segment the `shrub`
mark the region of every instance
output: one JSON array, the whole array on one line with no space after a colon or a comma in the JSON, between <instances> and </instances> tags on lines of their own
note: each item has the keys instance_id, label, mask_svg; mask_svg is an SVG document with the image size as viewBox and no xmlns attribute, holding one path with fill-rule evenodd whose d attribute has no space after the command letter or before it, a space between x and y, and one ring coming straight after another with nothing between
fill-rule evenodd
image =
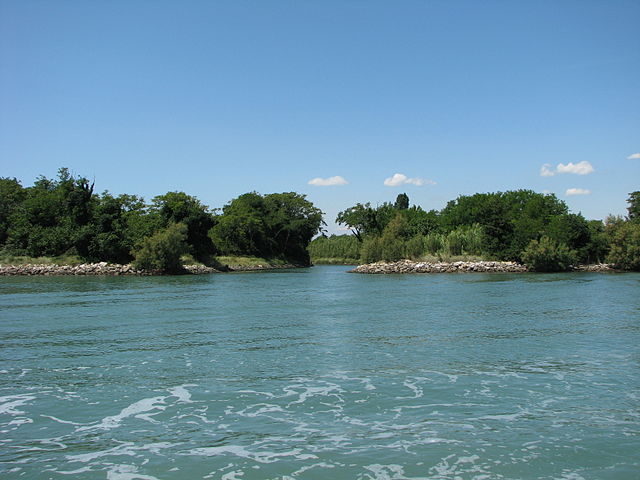
<instances>
[{"instance_id":1,"label":"shrub","mask_svg":"<svg viewBox=\"0 0 640 480\"><path fill-rule=\"evenodd\" d=\"M424 237L421 235L416 235L405 242L405 252L407 257L413 259L419 259L423 255L425 250L424 243Z\"/></svg>"},{"instance_id":2,"label":"shrub","mask_svg":"<svg viewBox=\"0 0 640 480\"><path fill-rule=\"evenodd\" d=\"M382 250L380 238L375 236L365 238L360 249L360 260L363 264L376 262L382 259Z\"/></svg>"},{"instance_id":3,"label":"shrub","mask_svg":"<svg viewBox=\"0 0 640 480\"><path fill-rule=\"evenodd\" d=\"M613 264L618 268L625 270L640 270L640 224L629 221L610 226L610 249L607 261Z\"/></svg>"},{"instance_id":4,"label":"shrub","mask_svg":"<svg viewBox=\"0 0 640 480\"><path fill-rule=\"evenodd\" d=\"M183 267L180 258L189 249L186 242L187 234L187 229L185 225L179 223L170 225L164 229L159 231L153 235L144 239L140 248L134 252L135 259L133 263L136 268L153 271L158 271L168 273L175 273L181 271Z\"/></svg>"},{"instance_id":5,"label":"shrub","mask_svg":"<svg viewBox=\"0 0 640 480\"><path fill-rule=\"evenodd\" d=\"M530 270L538 272L549 272L568 271L576 261L576 254L565 245L554 241L548 237L544 236L539 240L532 240L527 247L522 253L523 262L528 266Z\"/></svg>"}]
</instances>

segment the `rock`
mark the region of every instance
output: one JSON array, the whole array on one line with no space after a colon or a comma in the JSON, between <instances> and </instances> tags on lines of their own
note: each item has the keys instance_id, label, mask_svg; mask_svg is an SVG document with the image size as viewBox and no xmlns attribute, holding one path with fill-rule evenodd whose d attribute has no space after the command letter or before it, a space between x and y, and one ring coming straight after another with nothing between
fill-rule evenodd
<instances>
[{"instance_id":1,"label":"rock","mask_svg":"<svg viewBox=\"0 0 640 480\"><path fill-rule=\"evenodd\" d=\"M355 273L376 274L409 273L470 273L474 272L483 273L491 272L512 273L519 273L526 272L527 268L523 265L512 262L492 262L488 261L476 262L462 262L460 261L451 263L443 262L434 263L418 262L407 260L403 260L396 262L378 262L359 266L349 272Z\"/></svg>"}]
</instances>

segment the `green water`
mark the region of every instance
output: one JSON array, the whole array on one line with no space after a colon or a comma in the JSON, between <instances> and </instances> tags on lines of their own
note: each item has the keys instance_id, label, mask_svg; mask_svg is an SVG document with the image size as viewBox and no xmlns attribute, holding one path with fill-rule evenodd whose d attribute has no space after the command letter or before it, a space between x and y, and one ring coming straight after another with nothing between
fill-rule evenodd
<instances>
[{"instance_id":1,"label":"green water","mask_svg":"<svg viewBox=\"0 0 640 480\"><path fill-rule=\"evenodd\" d=\"M364 276L345 273L346 267L327 266L293 271L177 277L0 278L0 478L145 480L154 479L567 479L639 479L640 472L640 274L449 274L414 276Z\"/></svg>"}]
</instances>

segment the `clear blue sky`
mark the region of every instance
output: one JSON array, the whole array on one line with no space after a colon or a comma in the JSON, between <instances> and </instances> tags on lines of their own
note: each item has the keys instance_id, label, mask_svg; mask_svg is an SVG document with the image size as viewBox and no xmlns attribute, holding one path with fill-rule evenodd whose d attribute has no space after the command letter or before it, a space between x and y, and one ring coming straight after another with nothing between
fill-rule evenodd
<instances>
[{"instance_id":1,"label":"clear blue sky","mask_svg":"<svg viewBox=\"0 0 640 480\"><path fill-rule=\"evenodd\" d=\"M292 191L303 193L326 213L330 226L338 211L359 202L393 201L398 193L406 192L414 204L439 209L460 194L525 188L556 193L574 211L593 219L626 212L627 193L640 189L640 151L640 1L564 1L278 1L158 1L154 0L74 1L0 0L0 176L16 177L29 186L38 174L53 177L61 165L96 181L96 189L151 197L178 189L193 195L211 207L220 207L239 194L254 190L264 193ZM321 187L307 182L338 176L348 184ZM386 186L383 182L398 172L414 183Z\"/></svg>"}]
</instances>

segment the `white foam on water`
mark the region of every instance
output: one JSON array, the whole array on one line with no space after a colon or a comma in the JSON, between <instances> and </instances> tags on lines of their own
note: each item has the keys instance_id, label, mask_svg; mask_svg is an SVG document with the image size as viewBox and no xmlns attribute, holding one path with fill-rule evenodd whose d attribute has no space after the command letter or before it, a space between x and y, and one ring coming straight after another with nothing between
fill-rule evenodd
<instances>
[{"instance_id":1,"label":"white foam on water","mask_svg":"<svg viewBox=\"0 0 640 480\"><path fill-rule=\"evenodd\" d=\"M99 458L112 455L125 455L132 456L136 453L130 448L134 446L133 442L128 442L106 450L82 454L68 455L64 457L71 462L76 462L87 463Z\"/></svg>"},{"instance_id":2,"label":"white foam on water","mask_svg":"<svg viewBox=\"0 0 640 480\"><path fill-rule=\"evenodd\" d=\"M16 408L26 404L30 401L35 399L37 397L30 395L12 395L8 396L0 397L0 414L6 414L15 416L24 414L25 412L16 409Z\"/></svg>"},{"instance_id":3,"label":"white foam on water","mask_svg":"<svg viewBox=\"0 0 640 480\"><path fill-rule=\"evenodd\" d=\"M368 478L372 480L428 480L428 477L407 477L402 466L395 464L384 465L378 464L372 464L363 467L374 475L367 475Z\"/></svg>"},{"instance_id":4,"label":"white foam on water","mask_svg":"<svg viewBox=\"0 0 640 480\"><path fill-rule=\"evenodd\" d=\"M247 450L244 446L236 445L229 445L217 447L209 447L193 449L186 453L187 455L206 456L217 456L227 454L231 454L243 458L251 459L260 463L271 463L276 462L278 458L291 456L299 460L317 459L317 456L310 454L301 454L302 450L298 448L285 452L271 452L267 451L253 452Z\"/></svg>"},{"instance_id":5,"label":"white foam on water","mask_svg":"<svg viewBox=\"0 0 640 480\"><path fill-rule=\"evenodd\" d=\"M336 372L335 374L329 375L324 375L323 378L332 378L341 380L354 381L361 383L364 385L365 390L376 390L376 387L372 383L371 379L368 377L351 377L347 375L347 372Z\"/></svg>"},{"instance_id":6,"label":"white foam on water","mask_svg":"<svg viewBox=\"0 0 640 480\"><path fill-rule=\"evenodd\" d=\"M447 377L450 382L450 383L454 383L458 381L459 376L455 374L450 374L442 372L429 370L422 370L419 372L424 373L429 373L437 375L439 375Z\"/></svg>"},{"instance_id":7,"label":"white foam on water","mask_svg":"<svg viewBox=\"0 0 640 480\"><path fill-rule=\"evenodd\" d=\"M575 472L565 472L567 471L563 472L561 477L558 478L561 480L585 480L585 478L579 474Z\"/></svg>"},{"instance_id":8,"label":"white foam on water","mask_svg":"<svg viewBox=\"0 0 640 480\"><path fill-rule=\"evenodd\" d=\"M67 424L79 426L77 425L84 425L84 424L71 421L62 420L56 417L48 415L41 414L40 417L48 418L62 424Z\"/></svg>"},{"instance_id":9,"label":"white foam on water","mask_svg":"<svg viewBox=\"0 0 640 480\"><path fill-rule=\"evenodd\" d=\"M486 415L478 418L478 420L495 420L511 422L516 420L522 416L530 413L526 410L520 410L522 411L511 414L506 414Z\"/></svg>"},{"instance_id":10,"label":"white foam on water","mask_svg":"<svg viewBox=\"0 0 640 480\"><path fill-rule=\"evenodd\" d=\"M107 480L159 480L158 478L150 475L146 475L138 474L136 466L128 465L116 465L111 468L107 473Z\"/></svg>"},{"instance_id":11,"label":"white foam on water","mask_svg":"<svg viewBox=\"0 0 640 480\"><path fill-rule=\"evenodd\" d=\"M258 404L252 405L242 410L236 412L239 416L250 418L258 417L267 413L282 412L286 412L282 407L272 404L260 403Z\"/></svg>"},{"instance_id":12,"label":"white foam on water","mask_svg":"<svg viewBox=\"0 0 640 480\"><path fill-rule=\"evenodd\" d=\"M33 423L33 419L26 417L21 417L14 419L5 425L10 426L19 426L25 424L29 424Z\"/></svg>"},{"instance_id":13,"label":"white foam on water","mask_svg":"<svg viewBox=\"0 0 640 480\"><path fill-rule=\"evenodd\" d=\"M275 395L269 392L263 392L252 390L239 390L238 393L245 394L253 394L266 396L270 398L274 398L276 396Z\"/></svg>"},{"instance_id":14,"label":"white foam on water","mask_svg":"<svg viewBox=\"0 0 640 480\"><path fill-rule=\"evenodd\" d=\"M132 404L122 410L119 414L103 418L99 424L95 425L83 426L76 429L77 432L95 430L108 430L119 427L123 419L133 416L150 421L149 415L142 415L144 412L148 412L156 410L163 411L167 408L160 404L164 403L166 397L153 397L151 398L146 398Z\"/></svg>"},{"instance_id":15,"label":"white foam on water","mask_svg":"<svg viewBox=\"0 0 640 480\"><path fill-rule=\"evenodd\" d=\"M396 397L396 399L411 399L420 398L424 396L424 392L422 388L417 385L417 382L425 379L414 379L412 382L410 379L406 379L402 384L409 389L414 393L414 397Z\"/></svg>"},{"instance_id":16,"label":"white foam on water","mask_svg":"<svg viewBox=\"0 0 640 480\"><path fill-rule=\"evenodd\" d=\"M221 480L240 480L240 477L244 476L244 472L240 470L234 470L236 471L229 472L222 475Z\"/></svg>"},{"instance_id":17,"label":"white foam on water","mask_svg":"<svg viewBox=\"0 0 640 480\"><path fill-rule=\"evenodd\" d=\"M58 474L67 475L76 475L81 473L90 472L93 470L90 466L86 466L78 469L69 471L55 470L46 470L48 471L52 471Z\"/></svg>"},{"instance_id":18,"label":"white foam on water","mask_svg":"<svg viewBox=\"0 0 640 480\"><path fill-rule=\"evenodd\" d=\"M343 401L342 397L338 394L345 392L338 384L328 383L324 386L313 387L300 384L295 384L285 387L284 390L287 394L287 396L293 395L297 395L299 396L298 400L290 402L287 406L304 403L309 398L317 396L335 396L338 400ZM304 389L300 392L296 391L295 389Z\"/></svg>"},{"instance_id":19,"label":"white foam on water","mask_svg":"<svg viewBox=\"0 0 640 480\"><path fill-rule=\"evenodd\" d=\"M316 468L331 469L336 467L336 465L324 462L319 462L321 463L316 463L311 465L305 466L302 467L291 474L292 477L295 477L309 470Z\"/></svg>"},{"instance_id":20,"label":"white foam on water","mask_svg":"<svg viewBox=\"0 0 640 480\"><path fill-rule=\"evenodd\" d=\"M169 448L178 444L174 444L167 442L158 442L137 446L131 442L127 442L112 448L100 451L83 454L72 455L68 455L64 458L71 462L76 462L87 463L99 458L111 456L120 456L124 455L129 456L135 456L141 451L147 451L156 454L160 454L161 450Z\"/></svg>"},{"instance_id":21,"label":"white foam on water","mask_svg":"<svg viewBox=\"0 0 640 480\"><path fill-rule=\"evenodd\" d=\"M192 384L184 384L186 385L179 386L172 388L168 389L168 392L174 397L178 398L178 402L189 403L194 403L191 399L191 393L184 387L194 387L198 385Z\"/></svg>"}]
</instances>

